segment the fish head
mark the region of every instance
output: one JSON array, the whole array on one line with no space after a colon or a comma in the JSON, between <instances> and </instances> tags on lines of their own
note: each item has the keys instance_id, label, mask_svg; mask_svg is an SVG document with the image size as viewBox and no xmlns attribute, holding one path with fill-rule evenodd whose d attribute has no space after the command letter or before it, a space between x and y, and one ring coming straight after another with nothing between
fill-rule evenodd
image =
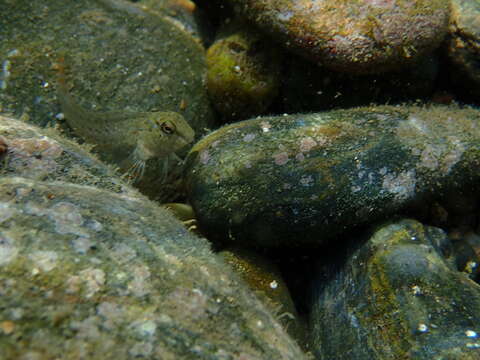
<instances>
[{"instance_id":1,"label":"fish head","mask_svg":"<svg viewBox=\"0 0 480 360\"><path fill-rule=\"evenodd\" d=\"M144 154L143 158L162 158L181 149L192 142L195 134L193 130L181 114L174 112L151 112L147 116L145 129L138 134L139 137L137 142L138 146Z\"/></svg>"}]
</instances>

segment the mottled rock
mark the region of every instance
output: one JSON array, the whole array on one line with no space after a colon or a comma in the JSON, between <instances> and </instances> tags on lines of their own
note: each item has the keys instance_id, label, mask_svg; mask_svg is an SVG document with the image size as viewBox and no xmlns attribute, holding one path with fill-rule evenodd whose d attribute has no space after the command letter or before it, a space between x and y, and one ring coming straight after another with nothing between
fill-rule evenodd
<instances>
[{"instance_id":1,"label":"mottled rock","mask_svg":"<svg viewBox=\"0 0 480 360\"><path fill-rule=\"evenodd\" d=\"M227 122L238 119L245 119L262 113L270 106L278 92L280 81L280 64L281 56L279 50L246 24L239 21L233 21L226 24L221 28L215 41L207 51L207 89L213 105Z\"/></svg>"},{"instance_id":2,"label":"mottled rock","mask_svg":"<svg viewBox=\"0 0 480 360\"><path fill-rule=\"evenodd\" d=\"M28 116L34 123L44 125L48 122L52 122L60 110L54 85L56 77L51 65L60 57L64 56L70 74L69 79L73 86L71 91L73 96L86 107L97 110L132 111L179 111L198 133L212 125L213 115L203 81L206 71L205 52L202 46L190 35L160 13L156 14L144 10L133 3L121 0L80 0L67 4L55 0L15 1L5 0L0 5L0 12L6 21L2 26L2 41L0 45L0 61L3 65L1 80L0 105L7 111L17 116Z\"/></svg>"},{"instance_id":3,"label":"mottled rock","mask_svg":"<svg viewBox=\"0 0 480 360\"><path fill-rule=\"evenodd\" d=\"M448 107L392 107L384 106L317 113L252 119L221 128L198 142L192 149L187 162L187 184L190 200L196 214L199 225L210 239L238 242L260 246L296 246L302 244L321 244L339 234L358 225L389 216L413 202L441 196L444 191L478 182L480 158L480 111L468 108Z\"/></svg>"},{"instance_id":4,"label":"mottled rock","mask_svg":"<svg viewBox=\"0 0 480 360\"><path fill-rule=\"evenodd\" d=\"M131 359L136 358L167 359L303 359L303 354L264 307L210 250L207 241L191 234L167 212L143 197L117 194L91 187L57 182L48 183L20 178L1 178L0 183L0 355L2 360L25 359L45 360L54 358L83 359Z\"/></svg>"},{"instance_id":5,"label":"mottled rock","mask_svg":"<svg viewBox=\"0 0 480 360\"><path fill-rule=\"evenodd\" d=\"M444 232L437 228L425 226L413 220L404 220L379 227L366 243L349 255L344 264L335 266L328 280L317 281L311 318L314 351L319 359L393 360L404 359L457 359L474 360L480 357L480 286L465 275L457 271L449 254L450 244Z\"/></svg>"},{"instance_id":6,"label":"mottled rock","mask_svg":"<svg viewBox=\"0 0 480 360\"><path fill-rule=\"evenodd\" d=\"M283 0L229 0L236 10L277 39L285 46L294 50L315 62L319 62L333 69L356 73L375 73L393 69L417 59L433 50L439 45L447 30L450 2L446 0L375 0L341 1L329 0L319 1L303 0L299 1Z\"/></svg>"},{"instance_id":7,"label":"mottled rock","mask_svg":"<svg viewBox=\"0 0 480 360\"><path fill-rule=\"evenodd\" d=\"M480 68L478 63L478 59L480 55L480 3L477 1L461 0L452 0L452 13L449 28L449 34L447 44L447 53L452 66L452 80L469 95L474 96L476 100L480 94L479 88L480 84Z\"/></svg>"},{"instance_id":8,"label":"mottled rock","mask_svg":"<svg viewBox=\"0 0 480 360\"><path fill-rule=\"evenodd\" d=\"M41 129L28 123L0 115L0 138L7 149L0 160L0 173L2 177L19 176L33 180L52 181L60 181L83 185L89 185L119 193L136 194L134 190L121 181L114 169L97 160L86 148L62 137L58 131L51 128Z\"/></svg>"}]
</instances>

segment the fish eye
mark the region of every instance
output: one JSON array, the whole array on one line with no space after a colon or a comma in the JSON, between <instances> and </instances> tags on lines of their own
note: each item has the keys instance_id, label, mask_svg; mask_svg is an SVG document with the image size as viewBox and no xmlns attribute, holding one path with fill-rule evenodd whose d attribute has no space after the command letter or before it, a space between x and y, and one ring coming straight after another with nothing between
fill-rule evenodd
<instances>
[{"instance_id":1,"label":"fish eye","mask_svg":"<svg viewBox=\"0 0 480 360\"><path fill-rule=\"evenodd\" d=\"M161 123L161 128L162 132L163 132L169 135L174 133L176 129L175 125L172 123L168 121Z\"/></svg>"}]
</instances>

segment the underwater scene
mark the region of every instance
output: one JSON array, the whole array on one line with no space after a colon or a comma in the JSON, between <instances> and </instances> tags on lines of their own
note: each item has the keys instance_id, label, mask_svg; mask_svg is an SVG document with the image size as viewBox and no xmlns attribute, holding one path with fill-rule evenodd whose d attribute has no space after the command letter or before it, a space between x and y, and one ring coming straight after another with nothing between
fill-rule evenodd
<instances>
[{"instance_id":1,"label":"underwater scene","mask_svg":"<svg viewBox=\"0 0 480 360\"><path fill-rule=\"evenodd\" d=\"M480 360L480 0L0 0L0 360L121 360L125 359L186 360Z\"/></svg>"}]
</instances>

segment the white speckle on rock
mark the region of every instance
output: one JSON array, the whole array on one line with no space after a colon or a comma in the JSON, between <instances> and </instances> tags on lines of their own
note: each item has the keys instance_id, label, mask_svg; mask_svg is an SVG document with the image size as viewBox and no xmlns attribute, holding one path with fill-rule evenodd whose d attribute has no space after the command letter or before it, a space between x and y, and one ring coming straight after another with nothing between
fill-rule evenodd
<instances>
[{"instance_id":1,"label":"white speckle on rock","mask_svg":"<svg viewBox=\"0 0 480 360\"><path fill-rule=\"evenodd\" d=\"M260 124L260 126L263 132L265 133L270 131L271 125L270 123L266 121L262 121Z\"/></svg>"},{"instance_id":2,"label":"white speckle on rock","mask_svg":"<svg viewBox=\"0 0 480 360\"><path fill-rule=\"evenodd\" d=\"M427 324L422 323L418 324L417 330L422 333L428 332L428 326L426 325Z\"/></svg>"},{"instance_id":3,"label":"white speckle on rock","mask_svg":"<svg viewBox=\"0 0 480 360\"><path fill-rule=\"evenodd\" d=\"M16 211L9 203L5 202L1 202L0 205L0 223L4 222L13 216L16 212Z\"/></svg>"},{"instance_id":4,"label":"white speckle on rock","mask_svg":"<svg viewBox=\"0 0 480 360\"><path fill-rule=\"evenodd\" d=\"M156 331L157 327L156 322L150 319L143 319L137 321L132 324L134 331L139 335L143 337L150 337L154 335Z\"/></svg>"},{"instance_id":5,"label":"white speckle on rock","mask_svg":"<svg viewBox=\"0 0 480 360\"><path fill-rule=\"evenodd\" d=\"M57 265L58 255L56 252L52 251L36 251L29 255L30 260L32 260L39 269L44 272L48 272L54 269Z\"/></svg>"},{"instance_id":6,"label":"white speckle on rock","mask_svg":"<svg viewBox=\"0 0 480 360\"><path fill-rule=\"evenodd\" d=\"M274 289L278 288L278 282L276 280L272 280L274 281L271 281L269 285L270 287L270 288Z\"/></svg>"},{"instance_id":7,"label":"white speckle on rock","mask_svg":"<svg viewBox=\"0 0 480 360\"><path fill-rule=\"evenodd\" d=\"M306 176L303 176L300 180L300 184L302 184L304 186L312 186L314 181L313 177L310 175Z\"/></svg>"},{"instance_id":8,"label":"white speckle on rock","mask_svg":"<svg viewBox=\"0 0 480 360\"><path fill-rule=\"evenodd\" d=\"M478 336L476 332L472 330L466 330L465 333L466 336L470 338L476 338Z\"/></svg>"},{"instance_id":9,"label":"white speckle on rock","mask_svg":"<svg viewBox=\"0 0 480 360\"><path fill-rule=\"evenodd\" d=\"M285 165L289 160L288 153L284 152L280 152L282 153L277 153L272 156L276 165L280 165L278 166Z\"/></svg>"},{"instance_id":10,"label":"white speckle on rock","mask_svg":"<svg viewBox=\"0 0 480 360\"><path fill-rule=\"evenodd\" d=\"M14 240L5 233L1 232L0 233L0 267L9 263L14 259L15 259L19 251L17 247L15 246L14 245Z\"/></svg>"},{"instance_id":11,"label":"white speckle on rock","mask_svg":"<svg viewBox=\"0 0 480 360\"><path fill-rule=\"evenodd\" d=\"M412 197L415 193L416 181L415 172L413 169L408 171L404 171L396 175L392 174L388 174L384 177L382 186L384 190L388 191L389 193L394 194L396 199L400 201L405 200Z\"/></svg>"},{"instance_id":12,"label":"white speckle on rock","mask_svg":"<svg viewBox=\"0 0 480 360\"><path fill-rule=\"evenodd\" d=\"M303 153L298 153L295 157L296 160L300 162L304 161L305 157Z\"/></svg>"},{"instance_id":13,"label":"white speckle on rock","mask_svg":"<svg viewBox=\"0 0 480 360\"><path fill-rule=\"evenodd\" d=\"M92 297L95 293L101 290L105 283L105 272L101 269L92 268L88 268L83 270L79 273L79 279L85 283L86 287L86 292L85 296L88 298Z\"/></svg>"},{"instance_id":14,"label":"white speckle on rock","mask_svg":"<svg viewBox=\"0 0 480 360\"><path fill-rule=\"evenodd\" d=\"M71 203L65 202L59 202L54 205L48 210L48 214L50 218L54 220L56 225L56 230L61 234L74 234L87 237L89 236L88 234L82 227L84 221L82 216L77 206Z\"/></svg>"},{"instance_id":15,"label":"white speckle on rock","mask_svg":"<svg viewBox=\"0 0 480 360\"><path fill-rule=\"evenodd\" d=\"M136 251L127 245L123 243L118 243L117 245L116 243L111 253L111 255L115 261L121 264L127 263L128 262L132 260L137 256Z\"/></svg>"},{"instance_id":16,"label":"white speckle on rock","mask_svg":"<svg viewBox=\"0 0 480 360\"><path fill-rule=\"evenodd\" d=\"M139 265L132 269L133 276L133 280L129 282L128 286L128 290L138 297L142 297L149 294L151 291L151 286L148 280L151 275L149 268L145 265Z\"/></svg>"},{"instance_id":17,"label":"white speckle on rock","mask_svg":"<svg viewBox=\"0 0 480 360\"><path fill-rule=\"evenodd\" d=\"M200 162L204 165L207 165L210 159L210 155L208 151L209 150L202 150L199 155Z\"/></svg>"},{"instance_id":18,"label":"white speckle on rock","mask_svg":"<svg viewBox=\"0 0 480 360\"><path fill-rule=\"evenodd\" d=\"M246 134L243 138L243 141L246 142L250 142L255 138L255 134L251 133L248 133L250 134Z\"/></svg>"},{"instance_id":19,"label":"white speckle on rock","mask_svg":"<svg viewBox=\"0 0 480 360\"><path fill-rule=\"evenodd\" d=\"M303 152L308 152L314 148L316 145L317 147L317 142L311 137L304 137L306 138L302 138L300 142L300 151Z\"/></svg>"}]
</instances>

